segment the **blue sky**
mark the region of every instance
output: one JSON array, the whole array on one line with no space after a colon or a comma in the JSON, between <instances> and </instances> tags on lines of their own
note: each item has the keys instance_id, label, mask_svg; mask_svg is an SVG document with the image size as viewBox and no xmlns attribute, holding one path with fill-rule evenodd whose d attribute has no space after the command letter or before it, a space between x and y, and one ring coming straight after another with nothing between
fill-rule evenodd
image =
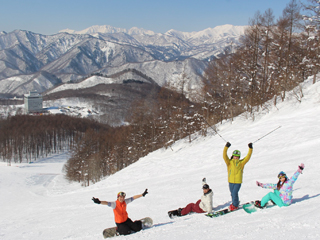
<instances>
[{"instance_id":1,"label":"blue sky","mask_svg":"<svg viewBox=\"0 0 320 240\"><path fill-rule=\"evenodd\" d=\"M247 25L249 20L258 10L262 13L270 7L273 11L276 19L281 15L283 10L289 2L289 0L0 0L0 31L10 32L16 29L28 30L34 32L49 35L54 34L63 29L82 30L94 25L109 25L116 27L129 29L132 27L142 28L156 32L163 33L171 29L187 32L198 31L217 26L226 24L239 25Z\"/></svg>"}]
</instances>

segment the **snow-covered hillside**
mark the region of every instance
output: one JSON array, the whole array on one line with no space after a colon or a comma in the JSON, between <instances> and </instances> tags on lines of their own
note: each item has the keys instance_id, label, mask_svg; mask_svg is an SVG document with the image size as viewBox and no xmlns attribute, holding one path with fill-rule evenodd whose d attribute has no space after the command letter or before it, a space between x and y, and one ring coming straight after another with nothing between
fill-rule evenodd
<instances>
[{"instance_id":1,"label":"snow-covered hillside","mask_svg":"<svg viewBox=\"0 0 320 240\"><path fill-rule=\"evenodd\" d=\"M163 82L173 82L176 75L184 74L201 86L201 72L206 68L208 61L217 57L233 44L238 46L240 37L244 32L245 26L239 26L225 25L206 29L202 31L189 33L171 30L166 33L155 33L149 30L139 29L135 27L128 30L105 25L106 26L93 26L82 31L65 30L55 35L44 35L27 31L17 30L9 33L1 32L0 37L0 94L11 96L22 96L29 91L37 90L39 92L43 92L63 83L80 81L94 73L98 72L107 75L118 73L129 67L135 69L152 78L158 85L162 86Z\"/></svg>"},{"instance_id":2,"label":"snow-covered hillside","mask_svg":"<svg viewBox=\"0 0 320 240\"><path fill-rule=\"evenodd\" d=\"M117 80L110 78L101 77L97 76L92 76L79 83L70 83L61 85L57 87L50 91L48 92L50 93L57 92L65 90L73 90L87 88L101 84L106 84L117 83ZM118 80L118 82L120 81L122 84L122 82L123 81Z\"/></svg>"},{"instance_id":3,"label":"snow-covered hillside","mask_svg":"<svg viewBox=\"0 0 320 240\"><path fill-rule=\"evenodd\" d=\"M4 163L0 163L0 204L1 208L0 223L0 238L5 240L20 239L67 239L71 240L102 239L102 229L114 226L113 211L109 207L95 204L91 201L92 197L113 201L119 191L125 191L128 196L140 194L148 187L150 193L144 198L140 198L128 205L129 216L134 220L147 216L153 217L155 227L127 236L122 236L115 239L151 239L155 240L174 239L320 239L320 213L319 209L320 189L318 181L320 163L317 156L320 143L320 81L312 85L310 79L303 84L303 98L301 103L297 101L294 94L276 107L270 105L267 111L261 112L254 121L247 119L245 114L237 118L232 122L226 122L218 126L219 134L232 144L228 153L238 148L244 156L248 149L247 143L253 142L253 156L245 167L244 180L240 192L241 203L262 198L269 190L256 187L255 181L277 183L277 173L284 170L290 177L297 169L299 164L303 162L307 166L294 185L293 202L292 206L281 208L275 207L249 215L243 209L215 219L208 218L201 214L194 214L174 219L168 218L166 211L182 207L191 202L196 202L202 194L201 179L206 176L208 183L214 192L214 205L215 211L230 205L230 195L228 187L226 167L222 157L222 151L226 141L212 132L206 137L193 136L194 141L181 140L166 150L161 149L152 153L119 172L94 185L84 188L75 183L69 183L63 178L62 167L68 156L63 154L50 157L31 164L13 164L9 167ZM255 141L280 126L277 130L256 142Z\"/></svg>"}]
</instances>

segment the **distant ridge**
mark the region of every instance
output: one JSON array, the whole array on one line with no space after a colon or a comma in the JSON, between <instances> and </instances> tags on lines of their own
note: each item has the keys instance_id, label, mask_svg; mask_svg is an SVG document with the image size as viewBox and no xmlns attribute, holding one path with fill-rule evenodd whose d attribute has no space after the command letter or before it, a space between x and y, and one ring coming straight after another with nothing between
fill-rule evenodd
<instances>
[{"instance_id":1,"label":"distant ridge","mask_svg":"<svg viewBox=\"0 0 320 240\"><path fill-rule=\"evenodd\" d=\"M227 32L232 34L230 35L239 35L243 34L244 28L247 26L236 26L228 24L224 24L226 25L217 26L213 28L208 28L201 31L185 32L180 31L172 29L163 34L169 35L173 35L182 38L182 39L199 37L204 35L207 36L211 36L215 37L217 35L222 35ZM79 31L69 29L65 29L58 32L64 32L72 34L85 34L108 33L125 33L130 35L143 34L147 35L151 35L160 34L154 32L150 30L146 30L142 28L133 27L128 30L123 28L118 28L108 25L95 25Z\"/></svg>"},{"instance_id":2,"label":"distant ridge","mask_svg":"<svg viewBox=\"0 0 320 240\"><path fill-rule=\"evenodd\" d=\"M141 28L133 27L128 30L123 28L118 28L108 25L95 25L79 31L69 29L65 29L58 32L64 32L72 34L85 34L104 33L126 33L130 35L139 34L143 34L152 35L156 34L153 31L147 30Z\"/></svg>"}]
</instances>

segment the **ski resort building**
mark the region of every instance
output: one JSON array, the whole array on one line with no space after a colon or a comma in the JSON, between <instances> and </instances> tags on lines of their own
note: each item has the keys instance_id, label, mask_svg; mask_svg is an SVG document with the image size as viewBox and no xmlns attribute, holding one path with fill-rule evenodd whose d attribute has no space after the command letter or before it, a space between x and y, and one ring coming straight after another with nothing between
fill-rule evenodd
<instances>
[{"instance_id":1,"label":"ski resort building","mask_svg":"<svg viewBox=\"0 0 320 240\"><path fill-rule=\"evenodd\" d=\"M29 93L24 95L24 103L26 112L29 113L42 112L43 108L43 102L42 95L35 91L30 91Z\"/></svg>"}]
</instances>

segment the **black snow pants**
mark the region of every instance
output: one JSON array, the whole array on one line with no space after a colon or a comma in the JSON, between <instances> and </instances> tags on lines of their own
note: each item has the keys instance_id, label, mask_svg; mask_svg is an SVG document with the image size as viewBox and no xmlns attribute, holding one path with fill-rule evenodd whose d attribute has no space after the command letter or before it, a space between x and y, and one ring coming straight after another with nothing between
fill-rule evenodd
<instances>
[{"instance_id":1,"label":"black snow pants","mask_svg":"<svg viewBox=\"0 0 320 240\"><path fill-rule=\"evenodd\" d=\"M127 235L133 232L137 232L141 230L142 228L142 222L139 220L138 220L134 222L129 218L124 222L122 223L116 223L117 227L117 231L118 231L120 235Z\"/></svg>"}]
</instances>

